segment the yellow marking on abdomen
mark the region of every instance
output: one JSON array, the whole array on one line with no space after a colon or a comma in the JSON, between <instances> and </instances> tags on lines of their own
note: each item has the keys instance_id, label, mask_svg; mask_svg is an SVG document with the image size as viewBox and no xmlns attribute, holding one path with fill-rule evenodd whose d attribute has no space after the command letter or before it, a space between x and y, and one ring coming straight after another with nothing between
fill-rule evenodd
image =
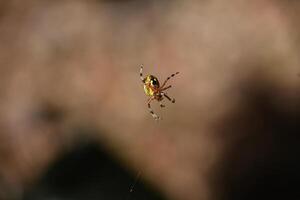
<instances>
[{"instance_id":1,"label":"yellow marking on abdomen","mask_svg":"<svg viewBox=\"0 0 300 200\"><path fill-rule=\"evenodd\" d=\"M144 91L147 96L153 96L154 94L154 90L150 87L146 85L144 85Z\"/></svg>"}]
</instances>

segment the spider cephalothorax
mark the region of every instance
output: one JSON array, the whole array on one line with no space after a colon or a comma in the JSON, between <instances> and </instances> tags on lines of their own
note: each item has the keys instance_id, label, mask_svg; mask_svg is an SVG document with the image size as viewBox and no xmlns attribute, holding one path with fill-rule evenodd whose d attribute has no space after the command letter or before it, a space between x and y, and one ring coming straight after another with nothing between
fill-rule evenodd
<instances>
[{"instance_id":1,"label":"spider cephalothorax","mask_svg":"<svg viewBox=\"0 0 300 200\"><path fill-rule=\"evenodd\" d=\"M165 87L166 84L169 79L179 73L180 72L177 72L168 77L161 86L158 80L155 76L151 75L147 75L144 79L143 74L143 65L141 65L140 70L140 77L144 85L144 90L146 95L149 96L148 103L147 101L148 105L149 111L154 119L156 120L160 119L160 117L154 113L151 107L150 102L153 100L157 100L160 104L161 107L166 107L161 102L164 98L165 97L170 101L173 103L175 103L175 98L171 99L164 91L172 87L171 85Z\"/></svg>"}]
</instances>

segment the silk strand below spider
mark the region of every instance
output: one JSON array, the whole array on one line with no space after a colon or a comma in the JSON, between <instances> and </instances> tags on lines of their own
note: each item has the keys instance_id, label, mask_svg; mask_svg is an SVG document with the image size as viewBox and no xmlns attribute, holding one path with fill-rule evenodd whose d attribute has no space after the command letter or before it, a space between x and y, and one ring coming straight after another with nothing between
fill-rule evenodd
<instances>
[{"instance_id":1,"label":"silk strand below spider","mask_svg":"<svg viewBox=\"0 0 300 200\"><path fill-rule=\"evenodd\" d=\"M143 65L141 65L140 68L140 78L143 83L145 95L149 96L149 98L147 102L149 111L152 116L155 120L159 120L161 118L156 114L155 114L151 107L150 103L154 100L156 100L160 103L160 107L165 107L165 105L161 102L164 98L165 97L170 101L173 103L175 103L175 99L174 98L170 98L164 91L165 91L173 86L170 85L165 87L166 83L173 77L178 74L180 73L178 72L177 72L168 77L167 78L163 83L161 86L157 78L158 77L156 77L152 75L147 75L144 79L143 74Z\"/></svg>"}]
</instances>

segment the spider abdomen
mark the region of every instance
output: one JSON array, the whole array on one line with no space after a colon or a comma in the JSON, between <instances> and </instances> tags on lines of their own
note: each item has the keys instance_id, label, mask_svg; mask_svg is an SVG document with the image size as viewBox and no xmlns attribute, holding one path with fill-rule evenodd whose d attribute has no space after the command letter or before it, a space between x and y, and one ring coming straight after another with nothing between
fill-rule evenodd
<instances>
[{"instance_id":1,"label":"spider abdomen","mask_svg":"<svg viewBox=\"0 0 300 200\"><path fill-rule=\"evenodd\" d=\"M148 85L144 85L144 91L147 96L154 96L155 91L150 87Z\"/></svg>"},{"instance_id":2,"label":"spider abdomen","mask_svg":"<svg viewBox=\"0 0 300 200\"><path fill-rule=\"evenodd\" d=\"M158 79L155 76L151 75L147 75L144 80L144 90L146 95L149 96L154 96L157 90L160 86Z\"/></svg>"}]
</instances>

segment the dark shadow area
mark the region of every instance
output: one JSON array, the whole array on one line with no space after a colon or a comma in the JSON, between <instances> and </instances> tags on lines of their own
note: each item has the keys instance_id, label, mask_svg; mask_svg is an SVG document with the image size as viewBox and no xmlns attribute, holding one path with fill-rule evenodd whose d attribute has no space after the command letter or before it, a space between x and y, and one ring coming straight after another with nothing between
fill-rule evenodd
<instances>
[{"instance_id":1,"label":"dark shadow area","mask_svg":"<svg viewBox=\"0 0 300 200\"><path fill-rule=\"evenodd\" d=\"M139 180L136 184L132 193L130 193L130 187L134 182L136 174L130 174L109 156L105 152L101 150L97 144L89 144L87 145L80 145L74 150L64 156L50 167L48 171L33 188L25 193L24 200L48 200L52 199L61 200L96 200L100 199L109 200L125 200L134 199L155 200L159 200L163 199L160 195Z\"/></svg>"},{"instance_id":2,"label":"dark shadow area","mask_svg":"<svg viewBox=\"0 0 300 200\"><path fill-rule=\"evenodd\" d=\"M263 82L255 81L256 84L246 88L244 87L241 92L243 96L239 106L233 114L224 120L218 133L224 135L225 146L222 158L216 165L216 169L212 170L215 173L213 181L216 187L218 199L226 200L281 199L300 199L300 192L299 188L300 182L300 103L299 93L295 95L287 102L278 89L270 84Z\"/></svg>"},{"instance_id":3,"label":"dark shadow area","mask_svg":"<svg viewBox=\"0 0 300 200\"><path fill-rule=\"evenodd\" d=\"M58 106L50 103L44 103L36 110L35 111L33 116L33 120L35 120L39 122L48 123L52 125L62 122L65 117L65 113L67 112Z\"/></svg>"}]
</instances>

